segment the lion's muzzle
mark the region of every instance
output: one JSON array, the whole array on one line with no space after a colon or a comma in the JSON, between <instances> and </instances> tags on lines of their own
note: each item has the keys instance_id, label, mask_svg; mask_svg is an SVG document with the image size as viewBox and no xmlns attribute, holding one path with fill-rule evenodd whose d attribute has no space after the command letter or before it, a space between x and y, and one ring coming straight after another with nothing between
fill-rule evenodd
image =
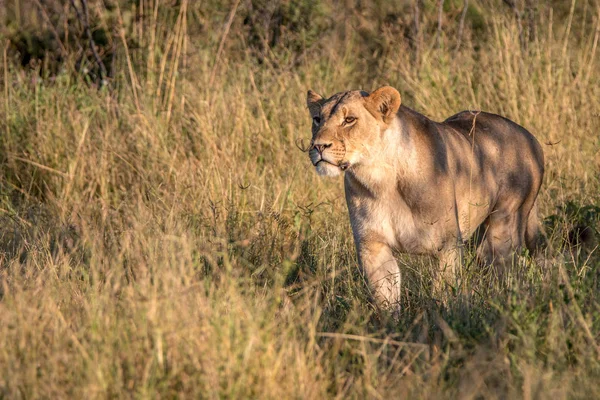
<instances>
[{"instance_id":1,"label":"lion's muzzle","mask_svg":"<svg viewBox=\"0 0 600 400\"><path fill-rule=\"evenodd\" d=\"M343 169L347 169L341 166L349 163L342 162L345 155L345 147L342 142L338 143L321 141L315 141L312 145L309 151L309 156L313 165L316 166L320 163L324 162Z\"/></svg>"}]
</instances>

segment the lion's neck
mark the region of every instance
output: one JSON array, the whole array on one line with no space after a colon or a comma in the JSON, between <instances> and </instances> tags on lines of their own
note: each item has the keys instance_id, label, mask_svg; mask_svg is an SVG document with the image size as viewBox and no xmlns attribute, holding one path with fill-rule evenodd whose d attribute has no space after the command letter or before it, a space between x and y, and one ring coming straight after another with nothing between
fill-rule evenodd
<instances>
[{"instance_id":1,"label":"lion's neck","mask_svg":"<svg viewBox=\"0 0 600 400\"><path fill-rule=\"evenodd\" d=\"M401 117L397 117L383 134L381 145L371 150L369 161L358 164L346 172L351 181L356 181L373 195L379 196L389 192L396 192L398 186L404 180L410 179L415 172L415 168L411 168L416 162L417 153L414 144L414 138L408 125L402 122Z\"/></svg>"}]
</instances>

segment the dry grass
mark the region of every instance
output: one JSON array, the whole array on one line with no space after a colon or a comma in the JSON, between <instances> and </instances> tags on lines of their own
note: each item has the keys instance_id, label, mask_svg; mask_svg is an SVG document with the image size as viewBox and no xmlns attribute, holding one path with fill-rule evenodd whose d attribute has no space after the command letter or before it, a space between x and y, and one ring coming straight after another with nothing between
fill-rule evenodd
<instances>
[{"instance_id":1,"label":"dry grass","mask_svg":"<svg viewBox=\"0 0 600 400\"><path fill-rule=\"evenodd\" d=\"M599 398L600 260L593 242L581 248L565 248L563 239L577 223L597 227L600 211L600 80L598 54L600 3L580 0L571 8L540 6L535 22L537 36L524 47L513 15L498 1L473 1L460 49L455 49L462 2L448 1L439 41L436 36L437 6L425 1L416 37L394 28L410 21L410 6L378 4L342 14L336 2L325 2L314 9L321 21L334 21L319 42L307 31L283 32L286 46L263 47L252 43L241 13L250 13L248 1L230 8L184 1L136 20L130 14L140 10L124 1L100 23L119 25L117 72L109 88L100 89L68 70L53 76L16 65L8 50L3 58L0 157L0 398L163 397L220 398ZM399 256L405 274L401 316L396 320L374 308L357 266L340 180L320 180L295 142L309 138L309 117L303 101L308 87L327 94L351 88L371 89L383 84L396 85L406 104L438 121L467 107L503 114L530 129L544 145L547 173L541 196L541 214L547 218L551 246L537 262L525 254L503 282L471 265L464 273L469 296L453 295L444 307L431 298L431 259ZM100 3L92 3L91 12L104 16ZM142 1L148 12L155 3Z\"/></svg>"}]
</instances>

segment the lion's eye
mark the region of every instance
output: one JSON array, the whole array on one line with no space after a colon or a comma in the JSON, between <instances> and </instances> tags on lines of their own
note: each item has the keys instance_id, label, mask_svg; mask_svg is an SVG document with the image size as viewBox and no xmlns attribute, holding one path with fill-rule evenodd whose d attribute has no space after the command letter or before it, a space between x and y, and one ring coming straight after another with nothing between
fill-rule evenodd
<instances>
[{"instance_id":1,"label":"lion's eye","mask_svg":"<svg viewBox=\"0 0 600 400\"><path fill-rule=\"evenodd\" d=\"M347 124L350 124L356 121L356 118L354 117L349 116L347 117L346 117L344 121L346 125Z\"/></svg>"},{"instance_id":2,"label":"lion's eye","mask_svg":"<svg viewBox=\"0 0 600 400\"><path fill-rule=\"evenodd\" d=\"M319 117L314 117L313 120L314 124L319 125L321 121L321 118Z\"/></svg>"}]
</instances>

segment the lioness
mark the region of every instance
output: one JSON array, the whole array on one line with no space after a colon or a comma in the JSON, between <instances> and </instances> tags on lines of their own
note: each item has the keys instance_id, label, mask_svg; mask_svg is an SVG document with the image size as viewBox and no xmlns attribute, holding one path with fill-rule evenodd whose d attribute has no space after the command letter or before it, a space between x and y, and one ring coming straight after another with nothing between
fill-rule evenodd
<instances>
[{"instance_id":1,"label":"lioness","mask_svg":"<svg viewBox=\"0 0 600 400\"><path fill-rule=\"evenodd\" d=\"M464 111L438 123L401 104L401 96L395 88L386 86L369 93L362 91L341 92L326 99L312 91L308 91L307 104L312 120L312 137L309 156L318 173L325 176L336 176L345 171L345 194L359 262L374 290L374 296L379 305L388 306L397 303L400 293L400 271L391 249L413 254L433 254L440 260L440 273L436 280L436 290L441 290L443 281L451 283L462 260L463 243L480 227L486 233L477 250L478 258L484 262L504 262L524 244L533 252L539 232L536 203L544 172L544 160L542 148L534 136L521 126L501 116L483 112Z\"/></svg>"}]
</instances>

